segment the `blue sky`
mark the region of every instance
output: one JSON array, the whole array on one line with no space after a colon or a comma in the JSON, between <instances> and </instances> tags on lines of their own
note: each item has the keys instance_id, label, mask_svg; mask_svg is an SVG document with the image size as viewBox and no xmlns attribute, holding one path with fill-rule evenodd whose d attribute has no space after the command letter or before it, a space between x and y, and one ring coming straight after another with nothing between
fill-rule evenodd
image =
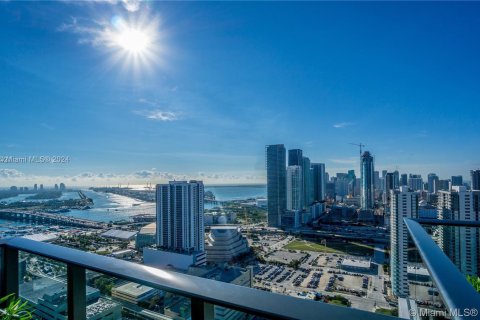
<instances>
[{"instance_id":1,"label":"blue sky","mask_svg":"<svg viewBox=\"0 0 480 320\"><path fill-rule=\"evenodd\" d=\"M1 115L0 156L53 155L70 156L69 164L0 164L0 185L64 181L68 184L93 185L159 182L174 178L200 178L209 183L248 183L264 181L264 148L266 144L284 143L287 148L302 148L313 162L324 162L330 174L353 168L358 171L358 148L347 143L362 141L374 155L377 168L425 175L432 171L445 178L457 173L468 177L469 169L480 168L480 3L390 2L359 3L219 2L139 3L133 0L100 2L0 2L0 97ZM147 51L133 58L107 41L116 19L148 32L151 37Z\"/></svg>"}]
</instances>

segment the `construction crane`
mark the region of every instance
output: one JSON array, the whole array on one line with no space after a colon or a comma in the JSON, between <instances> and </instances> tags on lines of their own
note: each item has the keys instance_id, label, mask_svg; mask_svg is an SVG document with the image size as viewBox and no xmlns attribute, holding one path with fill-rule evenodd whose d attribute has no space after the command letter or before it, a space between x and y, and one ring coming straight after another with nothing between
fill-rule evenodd
<instances>
[{"instance_id":1,"label":"construction crane","mask_svg":"<svg viewBox=\"0 0 480 320\"><path fill-rule=\"evenodd\" d=\"M360 142L361 143L350 143L348 144L354 145L359 147L360 157L362 156L362 147L365 147L365 145Z\"/></svg>"}]
</instances>

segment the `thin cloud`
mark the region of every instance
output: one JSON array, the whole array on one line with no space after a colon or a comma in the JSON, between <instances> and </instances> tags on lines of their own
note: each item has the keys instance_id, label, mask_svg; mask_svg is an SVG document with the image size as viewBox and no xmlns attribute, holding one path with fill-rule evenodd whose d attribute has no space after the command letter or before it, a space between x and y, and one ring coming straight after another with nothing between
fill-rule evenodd
<instances>
[{"instance_id":1,"label":"thin cloud","mask_svg":"<svg viewBox=\"0 0 480 320\"><path fill-rule=\"evenodd\" d=\"M179 118L178 114L170 111L154 110L153 111L149 111L143 114L148 119L160 121L174 121L179 120Z\"/></svg>"},{"instance_id":2,"label":"thin cloud","mask_svg":"<svg viewBox=\"0 0 480 320\"><path fill-rule=\"evenodd\" d=\"M95 47L102 46L111 46L112 32L109 21L102 21L98 20L86 19L76 17L72 17L70 23L65 23L60 26L57 30L61 32L70 32L79 36L78 41L79 44L86 44L91 45Z\"/></svg>"},{"instance_id":3,"label":"thin cloud","mask_svg":"<svg viewBox=\"0 0 480 320\"><path fill-rule=\"evenodd\" d=\"M139 10L141 2L138 0L124 0L120 2L122 2L123 6L127 11L131 12L135 12Z\"/></svg>"},{"instance_id":4,"label":"thin cloud","mask_svg":"<svg viewBox=\"0 0 480 320\"><path fill-rule=\"evenodd\" d=\"M334 124L333 127L338 129L339 128L344 128L350 126L351 126L354 124L350 122L339 122L341 123Z\"/></svg>"},{"instance_id":5,"label":"thin cloud","mask_svg":"<svg viewBox=\"0 0 480 320\"><path fill-rule=\"evenodd\" d=\"M92 4L105 4L115 6L121 4L124 9L130 12L135 12L139 10L141 5L142 1L138 0L85 0L79 1L63 0L62 2L69 4L80 5L80 6L84 5L88 6Z\"/></svg>"},{"instance_id":6,"label":"thin cloud","mask_svg":"<svg viewBox=\"0 0 480 320\"><path fill-rule=\"evenodd\" d=\"M24 177L24 173L21 172L15 169L0 169L0 177L7 179L10 179Z\"/></svg>"},{"instance_id":7,"label":"thin cloud","mask_svg":"<svg viewBox=\"0 0 480 320\"><path fill-rule=\"evenodd\" d=\"M47 186L55 183L64 182L68 184L83 185L115 185L120 183L124 184L128 183L141 184L154 182L159 183L175 180L201 180L209 184L254 183L265 183L265 177L261 175L251 172L238 172L208 173L202 172L181 174L169 172L161 172L154 168L135 171L130 173L117 173L101 172L97 173L88 171L73 175L50 176L26 174L14 169L0 169L0 185L5 187L15 183L25 184L42 183Z\"/></svg>"}]
</instances>

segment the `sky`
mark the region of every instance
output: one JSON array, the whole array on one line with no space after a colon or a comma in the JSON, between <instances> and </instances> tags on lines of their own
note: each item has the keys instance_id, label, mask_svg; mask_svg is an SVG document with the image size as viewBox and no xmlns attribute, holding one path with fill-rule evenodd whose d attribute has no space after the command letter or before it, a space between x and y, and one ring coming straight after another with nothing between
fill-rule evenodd
<instances>
[{"instance_id":1,"label":"sky","mask_svg":"<svg viewBox=\"0 0 480 320\"><path fill-rule=\"evenodd\" d=\"M480 3L470 2L169 2L111 1L0 2L0 186L64 183L81 186L156 183L177 179L202 179L208 184L248 184L265 182L265 145L284 143L287 149L300 148L314 162L323 162L330 174L358 168L358 148L350 143L363 143L375 158L375 169L426 175L435 171L442 179L459 174L469 181L469 171L480 167ZM9 163L9 157L68 157L68 163Z\"/></svg>"}]
</instances>

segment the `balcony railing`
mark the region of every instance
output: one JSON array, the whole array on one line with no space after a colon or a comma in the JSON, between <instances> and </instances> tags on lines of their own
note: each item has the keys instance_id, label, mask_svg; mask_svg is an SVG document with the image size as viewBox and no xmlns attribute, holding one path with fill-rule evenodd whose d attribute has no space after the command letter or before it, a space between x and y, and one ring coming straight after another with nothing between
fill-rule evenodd
<instances>
[{"instance_id":1,"label":"balcony railing","mask_svg":"<svg viewBox=\"0 0 480 320\"><path fill-rule=\"evenodd\" d=\"M69 319L81 320L86 318L87 303L86 298L86 270L97 272L114 277L186 297L191 300L190 314L192 320L207 319L214 319L214 306L220 306L242 312L250 315L273 319L328 319L385 320L391 317L365 311L282 295L184 274L171 271L158 269L117 259L94 254L78 250L21 238L16 238L0 243L0 268L0 297L12 293L19 294L19 252L24 252L53 260L65 264L67 269L66 285L67 289L67 315ZM450 290L449 286L443 288Z\"/></svg>"},{"instance_id":2,"label":"balcony railing","mask_svg":"<svg viewBox=\"0 0 480 320\"><path fill-rule=\"evenodd\" d=\"M453 318L456 319L480 319L480 315L470 314L465 314L463 310L470 310L474 309L480 312L480 295L467 280L457 267L445 254L437 244L421 225L445 226L460 227L480 227L480 223L469 221L460 221L429 219L414 219L404 218L405 223L411 237L430 275L433 282L437 288Z\"/></svg>"}]
</instances>

